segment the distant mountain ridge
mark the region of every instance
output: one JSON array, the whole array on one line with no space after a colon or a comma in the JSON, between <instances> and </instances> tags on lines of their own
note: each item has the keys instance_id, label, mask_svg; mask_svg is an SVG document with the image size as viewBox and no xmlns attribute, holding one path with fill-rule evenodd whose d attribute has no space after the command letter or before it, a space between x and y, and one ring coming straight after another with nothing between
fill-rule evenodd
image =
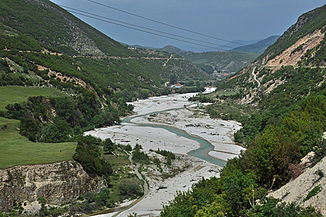
<instances>
[{"instance_id":1,"label":"distant mountain ridge","mask_svg":"<svg viewBox=\"0 0 326 217\"><path fill-rule=\"evenodd\" d=\"M165 47L156 49L157 50L166 52L170 53L174 53L181 56L185 56L186 55L196 53L192 51L186 51L179 48L171 45L168 45L166 46Z\"/></svg>"},{"instance_id":2,"label":"distant mountain ridge","mask_svg":"<svg viewBox=\"0 0 326 217\"><path fill-rule=\"evenodd\" d=\"M217 72L234 73L238 71L242 68L248 65L258 57L258 54L253 53L249 53L234 51L228 51L208 52L198 53L190 51L185 51L176 47L168 45L162 48L157 49L157 50L166 52L170 53L174 53L181 56L186 60L191 62L199 67L206 72L211 74Z\"/></svg>"},{"instance_id":3,"label":"distant mountain ridge","mask_svg":"<svg viewBox=\"0 0 326 217\"><path fill-rule=\"evenodd\" d=\"M243 46L237 47L232 49L232 51L246 52L253 53L257 53L261 54L271 45L275 43L280 36L278 36L274 35L276 36L271 36L265 39L259 41L255 43Z\"/></svg>"}]
</instances>

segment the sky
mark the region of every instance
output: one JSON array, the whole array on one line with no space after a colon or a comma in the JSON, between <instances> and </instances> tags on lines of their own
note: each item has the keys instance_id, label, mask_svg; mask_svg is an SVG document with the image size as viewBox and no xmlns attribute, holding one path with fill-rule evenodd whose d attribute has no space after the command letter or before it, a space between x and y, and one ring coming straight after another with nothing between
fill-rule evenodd
<instances>
[{"instance_id":1,"label":"sky","mask_svg":"<svg viewBox=\"0 0 326 217\"><path fill-rule=\"evenodd\" d=\"M295 23L300 15L325 4L325 0L92 0L103 4L159 21L200 33L223 39L225 41L210 38L187 32L168 27L160 24L148 21L104 7L87 0L50 0L56 4L70 7L109 18L142 26L203 41L207 43L195 42L209 46L209 47L200 46L178 41L140 32L79 15L74 14L81 19L117 41L131 45L138 45L157 48L172 45L187 50L201 51L216 50L223 48L219 45L225 45L229 41L240 40L240 42L231 44L236 47L247 43L263 39L273 35L282 35L285 30Z\"/></svg>"}]
</instances>

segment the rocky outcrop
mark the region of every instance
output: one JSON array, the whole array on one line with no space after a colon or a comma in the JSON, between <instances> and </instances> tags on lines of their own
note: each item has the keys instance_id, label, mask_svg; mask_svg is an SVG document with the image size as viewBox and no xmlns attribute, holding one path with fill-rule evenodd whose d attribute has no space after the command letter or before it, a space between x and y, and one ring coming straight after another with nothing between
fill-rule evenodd
<instances>
[{"instance_id":1,"label":"rocky outcrop","mask_svg":"<svg viewBox=\"0 0 326 217\"><path fill-rule=\"evenodd\" d=\"M294 66L294 67L298 66L298 63L304 56L308 51L313 49L316 47L324 40L325 36L325 35L320 28L312 33L305 36L296 41L294 44L285 50L280 54L267 62L266 65L267 67L271 67L275 69L279 69L283 66Z\"/></svg>"},{"instance_id":2,"label":"rocky outcrop","mask_svg":"<svg viewBox=\"0 0 326 217\"><path fill-rule=\"evenodd\" d=\"M315 207L319 211L324 215L326 215L326 178L324 175L326 172L326 157L314 166L310 168L308 168L299 176L296 179L292 180L284 186L277 190L269 194L268 196L280 199L284 202L294 202L304 207L311 206Z\"/></svg>"},{"instance_id":3,"label":"rocky outcrop","mask_svg":"<svg viewBox=\"0 0 326 217\"><path fill-rule=\"evenodd\" d=\"M15 206L21 206L25 207L41 198L45 199L47 204L59 205L67 203L90 191L98 191L106 185L106 181L100 177L91 177L85 172L80 164L74 161L66 161L51 164L37 165L32 165L16 166L8 169L0 170L0 210L7 210Z\"/></svg>"}]
</instances>

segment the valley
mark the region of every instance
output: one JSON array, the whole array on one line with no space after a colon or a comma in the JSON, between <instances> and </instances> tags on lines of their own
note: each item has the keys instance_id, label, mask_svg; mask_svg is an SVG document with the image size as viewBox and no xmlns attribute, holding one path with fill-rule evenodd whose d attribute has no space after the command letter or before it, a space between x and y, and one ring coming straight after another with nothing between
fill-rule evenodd
<instances>
[{"instance_id":1,"label":"valley","mask_svg":"<svg viewBox=\"0 0 326 217\"><path fill-rule=\"evenodd\" d=\"M192 185L203 178L207 179L218 175L220 170L228 159L232 158L238 155L243 148L234 144L233 139L234 132L240 129L240 124L236 122L210 119L202 110L202 105L188 101L189 97L196 95L196 93L191 93L187 94L177 94L150 98L133 102L135 114L124 119L120 126L115 126L97 129L85 133L102 139L103 140L109 138L115 143L125 145L131 145L134 149L137 144L141 144L143 151L149 155L155 150L166 150L175 153L177 157L187 162L187 167L183 170L171 177L166 179L162 177L153 176L150 171L142 170L149 186L149 191L146 196L126 211L101 216L116 216L127 216L133 213L140 215L151 215L157 216L162 209L162 205L173 199L178 191L181 189L185 191L190 189ZM179 160L174 160L179 167L183 165ZM216 88L208 89L208 93Z\"/></svg>"},{"instance_id":2,"label":"valley","mask_svg":"<svg viewBox=\"0 0 326 217\"><path fill-rule=\"evenodd\" d=\"M199 53L182 50L174 46L158 45L161 49L149 49L144 46L133 46L117 41L67 11L52 0L1 0L0 5L0 217L111 216L209 217L214 216L247 217L278 216L319 217L326 215L325 203L326 176L326 5L316 8L305 13L280 36L274 35L260 41L252 39L263 35L253 35L255 24L247 24L233 30L239 30L243 39L221 38L182 28L122 10L91 0L84 4L113 10L151 22L180 31L189 31L186 37L161 31L164 35L152 34L166 39L173 34L180 43L187 43L212 49L217 43L207 40L221 40L225 45L233 43L232 50L226 51L215 50ZM284 25L283 20L272 19L280 26ZM195 17L193 13L181 13L189 18ZM255 44L239 45L242 40ZM258 30L262 32L266 26L265 22ZM109 17L101 17L102 21L110 21ZM251 34L251 40L246 40L246 34ZM122 34L136 38L136 34ZM151 37L141 39L151 42ZM259 14L254 13L257 22Z\"/></svg>"}]
</instances>

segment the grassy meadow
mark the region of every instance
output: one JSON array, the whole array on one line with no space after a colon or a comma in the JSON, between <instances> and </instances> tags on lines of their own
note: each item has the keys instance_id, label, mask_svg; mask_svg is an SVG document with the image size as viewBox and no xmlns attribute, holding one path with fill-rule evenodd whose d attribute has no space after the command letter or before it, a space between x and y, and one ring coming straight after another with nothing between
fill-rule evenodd
<instances>
[{"instance_id":1,"label":"grassy meadow","mask_svg":"<svg viewBox=\"0 0 326 217\"><path fill-rule=\"evenodd\" d=\"M71 160L76 148L76 143L72 142L68 143L37 143L29 141L27 138L19 134L19 122L21 121L0 117L0 168L5 168L17 165L50 163L66 160ZM41 96L39 95L55 97L64 95L60 91L54 88L25 87L11 86L6 86L4 87L0 87L0 110L5 110L5 105L16 103L21 103L31 96Z\"/></svg>"},{"instance_id":2,"label":"grassy meadow","mask_svg":"<svg viewBox=\"0 0 326 217\"><path fill-rule=\"evenodd\" d=\"M76 143L72 142L68 143L37 143L29 141L26 137L20 135L18 130L19 122L18 120L8 119L0 117L0 168L5 168L17 165L34 164L39 164L56 162L66 160L71 160L76 148Z\"/></svg>"},{"instance_id":3,"label":"grassy meadow","mask_svg":"<svg viewBox=\"0 0 326 217\"><path fill-rule=\"evenodd\" d=\"M0 87L0 110L5 110L5 106L9 104L18 103L20 103L26 101L28 97L39 96L48 96L50 97L63 96L64 94L58 90L54 88L46 87L30 87L10 86L4 86Z\"/></svg>"}]
</instances>

